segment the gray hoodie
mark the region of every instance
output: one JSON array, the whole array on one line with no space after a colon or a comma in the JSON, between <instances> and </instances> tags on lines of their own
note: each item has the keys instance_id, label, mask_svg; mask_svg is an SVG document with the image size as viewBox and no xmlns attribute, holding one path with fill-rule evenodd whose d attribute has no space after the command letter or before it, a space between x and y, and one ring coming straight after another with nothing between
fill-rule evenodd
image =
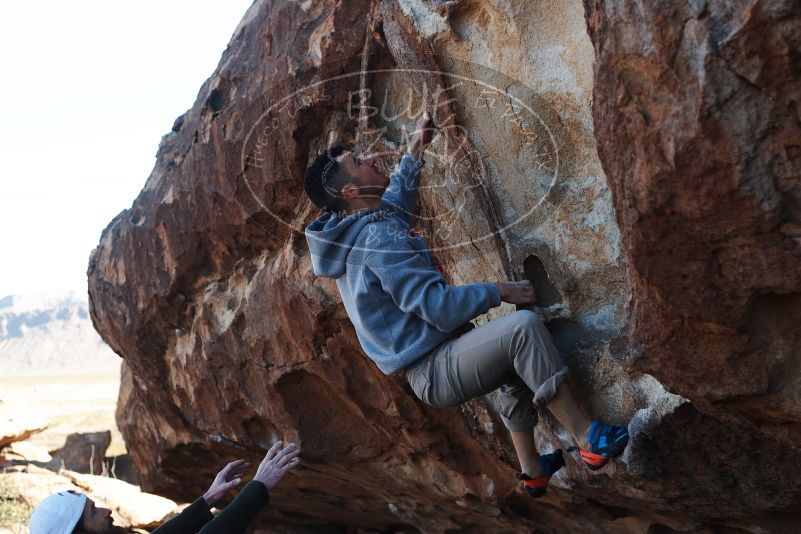
<instances>
[{"instance_id":1,"label":"gray hoodie","mask_svg":"<svg viewBox=\"0 0 801 534\"><path fill-rule=\"evenodd\" d=\"M362 348L384 374L391 374L406 367L452 336L455 331L477 316L500 304L500 294L493 283L482 283L457 286L449 286L442 275L432 264L431 255L422 238L410 231L411 213L415 210L422 162L413 155L405 154L392 174L379 209L361 211L344 215L327 212L307 226L305 231L315 274L335 279L347 312L354 326Z\"/></svg>"}]
</instances>

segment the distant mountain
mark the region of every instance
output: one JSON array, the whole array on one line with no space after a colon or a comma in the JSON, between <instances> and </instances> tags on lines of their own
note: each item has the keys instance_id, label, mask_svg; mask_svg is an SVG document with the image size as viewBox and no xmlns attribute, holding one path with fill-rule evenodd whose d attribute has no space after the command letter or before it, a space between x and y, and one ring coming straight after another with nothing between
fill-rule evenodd
<instances>
[{"instance_id":1,"label":"distant mountain","mask_svg":"<svg viewBox=\"0 0 801 534\"><path fill-rule=\"evenodd\" d=\"M64 374L106 372L119 370L121 360L100 337L94 329L89 315L87 296L75 293L62 293L39 295L10 295L0 299L0 376L27 374Z\"/></svg>"}]
</instances>

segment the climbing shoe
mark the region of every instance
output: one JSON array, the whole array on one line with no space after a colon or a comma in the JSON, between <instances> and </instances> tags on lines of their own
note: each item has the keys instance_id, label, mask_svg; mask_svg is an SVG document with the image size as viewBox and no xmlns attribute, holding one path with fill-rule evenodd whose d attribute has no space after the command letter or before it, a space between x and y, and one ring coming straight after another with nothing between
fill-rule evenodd
<instances>
[{"instance_id":1,"label":"climbing shoe","mask_svg":"<svg viewBox=\"0 0 801 534\"><path fill-rule=\"evenodd\" d=\"M550 479L559 469L565 465L561 449L552 453L543 455L539 455L540 465L542 474L534 478L530 478L526 473L519 473L515 476L521 481L523 488L530 497L535 498L542 497L546 492L548 483Z\"/></svg>"},{"instance_id":2,"label":"climbing shoe","mask_svg":"<svg viewBox=\"0 0 801 534\"><path fill-rule=\"evenodd\" d=\"M622 427L606 424L602 424L596 420L591 423L588 434L590 444L589 449L585 450L575 446L568 449L568 452L578 450L581 458L590 470L597 470L603 467L608 462L609 458L620 455L624 451L629 439L629 435L627 429Z\"/></svg>"}]
</instances>

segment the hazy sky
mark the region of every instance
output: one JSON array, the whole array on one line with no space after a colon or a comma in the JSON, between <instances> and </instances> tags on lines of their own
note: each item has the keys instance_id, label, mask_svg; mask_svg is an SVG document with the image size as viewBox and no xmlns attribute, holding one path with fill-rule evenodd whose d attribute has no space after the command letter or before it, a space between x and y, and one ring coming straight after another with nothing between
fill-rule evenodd
<instances>
[{"instance_id":1,"label":"hazy sky","mask_svg":"<svg viewBox=\"0 0 801 534\"><path fill-rule=\"evenodd\" d=\"M46 0L35 2L5 3L0 21L0 100L2 107L0 131L0 297L14 293L35 293L66 290L86 293L86 270L90 251L97 245L102 228L120 211L130 206L152 170L160 137L170 131L174 119L193 105L201 85L214 70L236 26L252 1L248 0L140 0L136 2L77 0L73 2Z\"/></svg>"}]
</instances>

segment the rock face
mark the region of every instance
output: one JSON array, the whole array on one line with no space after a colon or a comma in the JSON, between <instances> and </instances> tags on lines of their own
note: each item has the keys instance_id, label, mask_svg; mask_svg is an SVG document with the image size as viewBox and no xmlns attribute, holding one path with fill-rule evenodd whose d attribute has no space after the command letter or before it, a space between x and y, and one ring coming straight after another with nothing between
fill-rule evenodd
<instances>
[{"instance_id":1,"label":"rock face","mask_svg":"<svg viewBox=\"0 0 801 534\"><path fill-rule=\"evenodd\" d=\"M801 320L801 130L798 106L801 27L797 6L777 1L668 3L581 2L373 0L254 3L236 30L218 68L160 144L156 167L133 205L110 222L89 262L90 315L105 341L125 359L117 418L145 489L188 501L202 493L219 465L239 454L254 459L277 438L301 442L305 464L276 493L262 523L424 530L583 531L724 528L792 530L792 512L801 504L799 454L799 335ZM379 167L390 172L422 107L432 108L441 130L426 157L418 225L454 283L528 277L535 281L552 332L570 367L573 386L590 415L620 422L631 420L632 442L623 458L593 475L574 460L554 478L548 498L536 503L514 491L514 453L491 396L451 409L433 409L416 400L402 378L383 376L362 353L332 280L314 277L301 229L318 214L302 193L302 171L319 150L340 141L379 156ZM544 450L572 445L565 432L544 417L535 433ZM224 436L245 446L240 451L209 436ZM501 307L480 321L511 311Z\"/></svg>"},{"instance_id":2,"label":"rock face","mask_svg":"<svg viewBox=\"0 0 801 534\"><path fill-rule=\"evenodd\" d=\"M646 9L633 2L588 2L588 25L597 49L594 117L599 148L614 193L616 212L624 233L632 297L629 319L639 368L657 374L665 385L707 409L737 412L778 423L801 423L801 328L801 270L799 266L799 244L801 237L801 108L801 66L798 55L801 38L798 6L791 2L749 2L735 10L704 3L686 7L656 6ZM624 21L639 28L632 33Z\"/></svg>"}]
</instances>

